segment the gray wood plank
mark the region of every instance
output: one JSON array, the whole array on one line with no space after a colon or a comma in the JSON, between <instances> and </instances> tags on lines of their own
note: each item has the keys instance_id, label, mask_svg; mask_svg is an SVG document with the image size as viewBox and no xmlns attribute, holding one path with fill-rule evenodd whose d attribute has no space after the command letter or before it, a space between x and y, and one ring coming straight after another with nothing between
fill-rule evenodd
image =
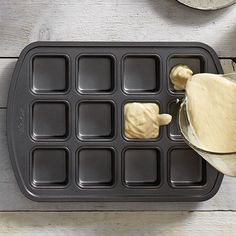
<instances>
[{"instance_id":1,"label":"gray wood plank","mask_svg":"<svg viewBox=\"0 0 236 236\"><path fill-rule=\"evenodd\" d=\"M80 202L64 203L39 203L29 200L21 194L17 184L13 173L7 148L6 131L6 124L5 109L1 109L0 112L0 180L0 211L69 211L99 211L115 210L118 211L140 211L147 210L151 211L156 210L199 210L236 210L236 182L234 178L226 177L225 178L219 191L215 197L208 201L200 203L164 203L146 202L142 203L136 202L114 202L116 203L110 202L105 203L101 202L92 202L86 203L87 202L78 203Z\"/></svg>"},{"instance_id":2,"label":"gray wood plank","mask_svg":"<svg viewBox=\"0 0 236 236\"><path fill-rule=\"evenodd\" d=\"M12 75L17 59L0 59L0 108L2 107L6 107L7 99L8 92Z\"/></svg>"},{"instance_id":3,"label":"gray wood plank","mask_svg":"<svg viewBox=\"0 0 236 236\"><path fill-rule=\"evenodd\" d=\"M229 73L233 73L236 72L236 62L232 60L228 59L221 59L220 62L221 60L221 64L223 68L225 74Z\"/></svg>"},{"instance_id":4,"label":"gray wood plank","mask_svg":"<svg viewBox=\"0 0 236 236\"><path fill-rule=\"evenodd\" d=\"M23 236L40 235L48 236L57 235L80 235L87 236L96 235L100 236L121 235L129 236L138 235L157 235L166 236L173 235L190 236L208 235L228 236L235 235L236 225L236 212L150 212L136 212L124 213L110 212L102 213L96 212L84 213L67 212L69 213L0 213L0 235L25 235Z\"/></svg>"},{"instance_id":5,"label":"gray wood plank","mask_svg":"<svg viewBox=\"0 0 236 236\"><path fill-rule=\"evenodd\" d=\"M35 1L1 0L0 17L0 57L17 57L24 46L33 41L43 40L94 41L201 41L210 45L215 49L220 56L232 57L236 55L236 46L235 42L236 34L236 5L217 11L198 11L187 7L173 0L160 1L152 0L99 0L95 1L91 0L76 1L78 0L62 1L39 0Z\"/></svg>"}]
</instances>

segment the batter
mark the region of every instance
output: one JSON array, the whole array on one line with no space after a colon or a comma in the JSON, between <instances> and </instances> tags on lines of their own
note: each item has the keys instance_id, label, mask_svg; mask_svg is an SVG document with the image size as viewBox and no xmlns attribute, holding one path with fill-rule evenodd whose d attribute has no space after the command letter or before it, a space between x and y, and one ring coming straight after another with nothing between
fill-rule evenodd
<instances>
[{"instance_id":1,"label":"batter","mask_svg":"<svg viewBox=\"0 0 236 236\"><path fill-rule=\"evenodd\" d=\"M132 103L127 103L124 108L124 129L125 135L127 138L136 139L150 139L157 138L159 135L159 126L168 124L171 122L172 116L168 114L159 114L159 106L155 103L140 103L134 102Z\"/></svg>"}]
</instances>

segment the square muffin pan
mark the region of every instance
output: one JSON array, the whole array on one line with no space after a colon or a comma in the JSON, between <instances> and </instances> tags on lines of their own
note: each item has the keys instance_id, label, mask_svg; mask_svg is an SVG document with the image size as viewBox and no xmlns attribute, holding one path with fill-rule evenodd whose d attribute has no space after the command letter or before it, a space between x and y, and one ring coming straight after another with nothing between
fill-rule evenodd
<instances>
[{"instance_id":1,"label":"square muffin pan","mask_svg":"<svg viewBox=\"0 0 236 236\"><path fill-rule=\"evenodd\" d=\"M195 73L202 72L223 73L216 53L208 46L201 43L151 43L59 42L36 42L26 47L22 52L17 63L13 76L9 94L7 117L7 132L10 156L17 181L23 194L34 201L202 201L211 198L219 190L223 175L207 163L195 152L186 145L178 129L177 118L180 102L184 95L183 91L175 91L169 79L169 74L172 67L178 64L186 64L192 68ZM168 126L161 127L159 137L155 139L139 140L126 138L124 134L124 104L134 102L153 102L158 104L160 108L160 113L170 113L174 118Z\"/></svg>"}]
</instances>

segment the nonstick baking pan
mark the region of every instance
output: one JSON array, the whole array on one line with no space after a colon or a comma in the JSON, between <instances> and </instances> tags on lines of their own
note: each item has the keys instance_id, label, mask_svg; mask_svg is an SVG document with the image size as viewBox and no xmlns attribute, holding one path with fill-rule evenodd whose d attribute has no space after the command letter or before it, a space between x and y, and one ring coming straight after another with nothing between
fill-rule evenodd
<instances>
[{"instance_id":1,"label":"nonstick baking pan","mask_svg":"<svg viewBox=\"0 0 236 236\"><path fill-rule=\"evenodd\" d=\"M9 93L7 116L7 132L10 156L17 181L23 194L34 201L202 201L211 198L219 189L223 176L218 171L208 164L196 153L185 144L179 132L177 123L178 101L182 99L184 94L173 89L169 79L169 74L172 67L177 64L186 64L196 72L223 73L217 54L208 46L201 43L181 43L167 42L163 43L93 42L36 42L26 47L21 53L14 72ZM135 140L125 138L123 128L123 110L125 104L132 101L143 102L156 102L160 107L160 113L170 113L173 117L171 124L160 129L160 134L157 139Z\"/></svg>"}]
</instances>

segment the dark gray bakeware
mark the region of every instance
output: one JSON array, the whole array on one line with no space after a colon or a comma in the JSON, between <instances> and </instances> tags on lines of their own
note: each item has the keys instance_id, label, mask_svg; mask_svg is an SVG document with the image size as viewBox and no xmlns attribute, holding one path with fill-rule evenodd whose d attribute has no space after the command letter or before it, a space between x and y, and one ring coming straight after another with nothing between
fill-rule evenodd
<instances>
[{"instance_id":1,"label":"dark gray bakeware","mask_svg":"<svg viewBox=\"0 0 236 236\"><path fill-rule=\"evenodd\" d=\"M217 54L207 45L200 43L179 43L169 42L157 43L73 42L36 42L26 47L21 53L14 72L9 95L7 115L7 131L10 155L16 178L22 192L29 198L36 201L202 201L210 198L219 190L223 175L208 164L196 153L185 144L179 132L176 118L179 104L175 101L183 97L184 93L174 91L169 79L169 72L173 66L180 63L189 65L195 73L200 72L223 73ZM160 105L160 113L169 113L173 115L173 120L169 126L161 127L159 138L149 140L130 140L125 138L123 130L123 109L125 104L132 101L143 102L155 102Z\"/></svg>"}]
</instances>

